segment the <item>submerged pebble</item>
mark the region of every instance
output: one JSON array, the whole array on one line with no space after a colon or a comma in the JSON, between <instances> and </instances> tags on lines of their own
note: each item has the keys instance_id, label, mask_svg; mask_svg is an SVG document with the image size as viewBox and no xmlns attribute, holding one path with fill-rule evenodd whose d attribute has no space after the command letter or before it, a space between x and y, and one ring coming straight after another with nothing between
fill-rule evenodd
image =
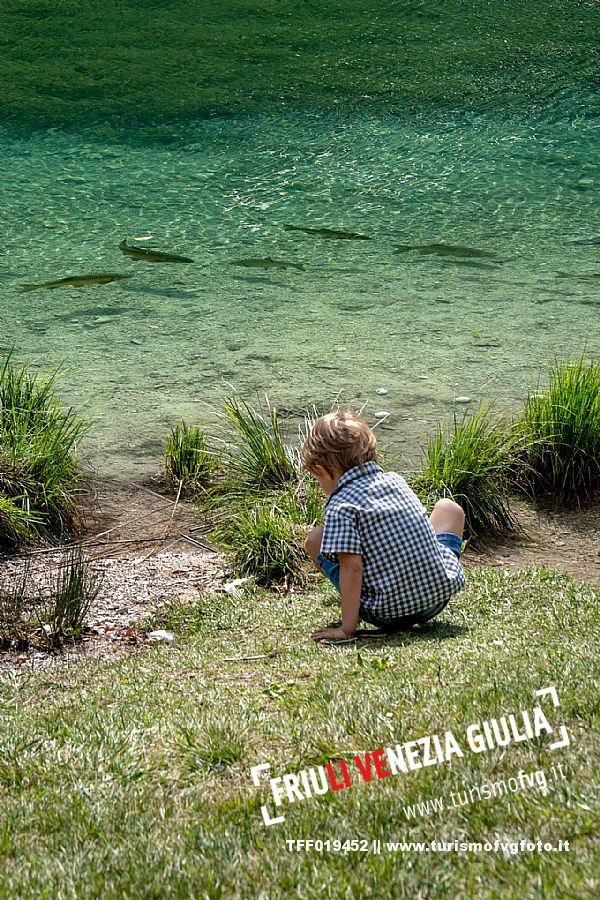
<instances>
[{"instance_id":1,"label":"submerged pebble","mask_svg":"<svg viewBox=\"0 0 600 900\"><path fill-rule=\"evenodd\" d=\"M376 389L375 393L379 395L384 395L388 394L388 390L384 388L380 388Z\"/></svg>"}]
</instances>

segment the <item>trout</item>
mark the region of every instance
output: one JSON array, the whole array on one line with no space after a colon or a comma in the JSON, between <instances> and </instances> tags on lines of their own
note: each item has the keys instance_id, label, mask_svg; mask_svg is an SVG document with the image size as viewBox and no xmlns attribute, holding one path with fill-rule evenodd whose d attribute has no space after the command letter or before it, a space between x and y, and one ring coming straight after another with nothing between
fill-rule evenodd
<instances>
[{"instance_id":1,"label":"trout","mask_svg":"<svg viewBox=\"0 0 600 900\"><path fill-rule=\"evenodd\" d=\"M143 260L149 262L178 263L191 263L195 261L187 257L144 248L134 247L127 244L125 239L118 245L123 253L131 257L135 260Z\"/></svg>"},{"instance_id":2,"label":"trout","mask_svg":"<svg viewBox=\"0 0 600 900\"><path fill-rule=\"evenodd\" d=\"M83 287L95 285L100 285L132 277L131 275L125 274L93 274L81 276L69 276L62 279L55 280L42 283L30 283L22 284L22 292L32 291L38 289L52 289L62 287Z\"/></svg>"},{"instance_id":3,"label":"trout","mask_svg":"<svg viewBox=\"0 0 600 900\"><path fill-rule=\"evenodd\" d=\"M315 235L327 238L353 240L367 240L371 239L369 236L359 233L340 230L336 230L325 228L313 228L290 225L284 225L285 230L299 231L308 234Z\"/></svg>"},{"instance_id":4,"label":"trout","mask_svg":"<svg viewBox=\"0 0 600 900\"><path fill-rule=\"evenodd\" d=\"M586 282L593 283L600 282L600 273L561 273L563 272L557 274L557 277L562 278L568 278Z\"/></svg>"},{"instance_id":5,"label":"trout","mask_svg":"<svg viewBox=\"0 0 600 900\"><path fill-rule=\"evenodd\" d=\"M257 258L237 259L232 261L233 265L249 268L262 268L266 269L273 268L282 269L293 268L304 272L304 266L300 264L286 261L273 259L271 256L266 258Z\"/></svg>"},{"instance_id":6,"label":"trout","mask_svg":"<svg viewBox=\"0 0 600 900\"><path fill-rule=\"evenodd\" d=\"M401 245L395 249L394 253L402 253L414 250L418 251L422 254L428 255L433 254L443 256L449 256L461 258L495 258L497 254L487 251L469 247L441 244L430 244L426 245Z\"/></svg>"}]
</instances>

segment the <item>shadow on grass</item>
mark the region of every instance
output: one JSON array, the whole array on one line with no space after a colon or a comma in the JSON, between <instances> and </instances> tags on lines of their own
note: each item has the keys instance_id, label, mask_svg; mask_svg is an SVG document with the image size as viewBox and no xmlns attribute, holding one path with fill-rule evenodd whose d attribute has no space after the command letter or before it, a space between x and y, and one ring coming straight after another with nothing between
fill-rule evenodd
<instances>
[{"instance_id":1,"label":"shadow on grass","mask_svg":"<svg viewBox=\"0 0 600 900\"><path fill-rule=\"evenodd\" d=\"M436 642L462 636L471 631L467 626L444 622L432 622L417 626L410 626L405 630L393 632L387 632L377 629L359 628L354 635L361 644L361 652L366 649L376 650L382 647L410 645L416 641ZM339 621L328 623L326 627L338 627L342 623Z\"/></svg>"}]
</instances>

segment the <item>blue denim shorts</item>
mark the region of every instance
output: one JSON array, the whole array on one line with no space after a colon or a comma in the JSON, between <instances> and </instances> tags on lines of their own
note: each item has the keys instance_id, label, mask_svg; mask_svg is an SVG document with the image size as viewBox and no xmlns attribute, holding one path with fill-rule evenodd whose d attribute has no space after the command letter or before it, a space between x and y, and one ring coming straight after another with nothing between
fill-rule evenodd
<instances>
[{"instance_id":1,"label":"blue denim shorts","mask_svg":"<svg viewBox=\"0 0 600 900\"><path fill-rule=\"evenodd\" d=\"M384 619L375 615L361 604L359 611L359 617L366 622L388 631L402 630L410 627L414 624L423 623L431 619L442 611L449 601L446 600L415 614L394 619ZM330 561L319 553L316 558L317 563L325 575L339 591L340 587L340 568L339 563ZM438 542L449 549L460 559L462 543L462 539L453 533L437 533L436 537Z\"/></svg>"}]
</instances>

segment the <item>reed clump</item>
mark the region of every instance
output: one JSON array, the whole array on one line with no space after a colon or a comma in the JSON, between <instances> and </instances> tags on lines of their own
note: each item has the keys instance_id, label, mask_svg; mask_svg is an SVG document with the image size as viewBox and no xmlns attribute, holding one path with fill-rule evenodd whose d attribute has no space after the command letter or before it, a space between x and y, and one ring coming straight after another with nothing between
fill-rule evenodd
<instances>
[{"instance_id":1,"label":"reed clump","mask_svg":"<svg viewBox=\"0 0 600 900\"><path fill-rule=\"evenodd\" d=\"M48 648L59 648L69 641L76 641L81 637L86 616L99 594L101 586L100 578L92 571L80 544L76 544L65 552L55 572L42 585L33 577L29 564L25 568L22 575L9 586L0 585L0 648L23 649L33 646Z\"/></svg>"},{"instance_id":2,"label":"reed clump","mask_svg":"<svg viewBox=\"0 0 600 900\"><path fill-rule=\"evenodd\" d=\"M304 546L304 541L308 528L315 525L322 516L323 505L318 486L311 478L300 476L297 482L278 490L272 489L246 499L238 494L238 501L228 508L227 515L220 518L212 531L212 536L230 552L235 570L243 575L253 575L257 584L263 585L288 579L303 584L310 569Z\"/></svg>"},{"instance_id":3,"label":"reed clump","mask_svg":"<svg viewBox=\"0 0 600 900\"><path fill-rule=\"evenodd\" d=\"M193 496L201 493L217 467L218 463L215 451L210 448L207 436L199 425L190 425L183 421L175 426L167 439L165 461L167 483L170 489L176 492L180 490L186 495Z\"/></svg>"},{"instance_id":4,"label":"reed clump","mask_svg":"<svg viewBox=\"0 0 600 900\"><path fill-rule=\"evenodd\" d=\"M224 399L217 429L218 436L210 440L194 426L177 426L167 443L167 480L172 491L177 483L172 471L182 482L192 465L175 467L174 459L184 456L196 463L197 455L203 460L201 486L195 493L205 515L207 532L230 553L234 568L240 575L252 575L260 585L287 579L304 581L308 567L303 545L307 529L322 517L323 501L317 484L300 466L301 432L294 442L285 435L276 407L266 398L264 403L255 406L232 395ZM194 472L193 478L183 484L198 485L199 481Z\"/></svg>"},{"instance_id":5,"label":"reed clump","mask_svg":"<svg viewBox=\"0 0 600 900\"><path fill-rule=\"evenodd\" d=\"M56 373L45 375L31 374L25 367L12 365L10 353L0 365L0 543L13 545L32 542L43 538L52 540L77 533L81 524L77 498L81 475L76 453L79 442L90 426L70 408L65 410L54 392Z\"/></svg>"},{"instance_id":6,"label":"reed clump","mask_svg":"<svg viewBox=\"0 0 600 900\"><path fill-rule=\"evenodd\" d=\"M44 614L45 624L49 626L48 635L60 644L65 639L77 639L81 637L85 618L98 596L101 588L101 582L97 574L93 572L80 544L76 544L68 550L57 571L55 579L51 586L49 599L46 604Z\"/></svg>"},{"instance_id":7,"label":"reed clump","mask_svg":"<svg viewBox=\"0 0 600 900\"><path fill-rule=\"evenodd\" d=\"M546 498L569 505L576 505L598 500L600 496L600 365L597 360L586 365L583 355L575 359L556 360L549 366L548 389L531 393L526 402L522 414L514 425L517 444L512 471L513 484L533 498Z\"/></svg>"},{"instance_id":8,"label":"reed clump","mask_svg":"<svg viewBox=\"0 0 600 900\"><path fill-rule=\"evenodd\" d=\"M278 504L277 498L263 500L257 505L241 505L231 512L229 516L216 526L212 533L214 538L230 551L235 570L241 574L254 576L257 584L265 585L290 577L300 581L306 564L301 551L301 534Z\"/></svg>"},{"instance_id":9,"label":"reed clump","mask_svg":"<svg viewBox=\"0 0 600 900\"><path fill-rule=\"evenodd\" d=\"M510 486L509 474L513 463L513 450L514 442L510 428L500 419L494 419L490 407L481 406L473 415L467 414L459 421L455 417L451 425L447 422L438 426L434 436L428 440L423 467L410 479L411 486L427 508L431 509L438 499L449 498L462 505L465 513L465 537L480 538L490 534L511 532L518 529L517 521L511 509L509 500Z\"/></svg>"},{"instance_id":10,"label":"reed clump","mask_svg":"<svg viewBox=\"0 0 600 900\"><path fill-rule=\"evenodd\" d=\"M273 487L284 487L290 482L297 480L299 468L299 449L285 442L276 406L271 405L267 397L265 403L265 409L256 408L234 397L227 397L224 402L224 423L229 433L225 443L225 464L228 471L235 479L261 489Z\"/></svg>"}]
</instances>

